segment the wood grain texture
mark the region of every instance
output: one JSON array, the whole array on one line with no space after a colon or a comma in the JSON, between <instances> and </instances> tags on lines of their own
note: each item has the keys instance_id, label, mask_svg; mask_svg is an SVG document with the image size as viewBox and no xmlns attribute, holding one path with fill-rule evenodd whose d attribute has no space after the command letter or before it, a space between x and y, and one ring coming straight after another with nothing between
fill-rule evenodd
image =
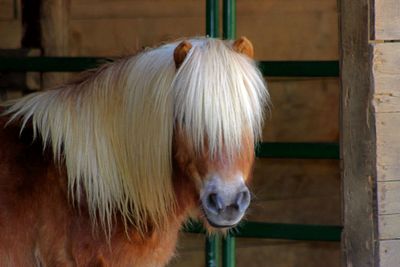
<instances>
[{"instance_id":1,"label":"wood grain texture","mask_svg":"<svg viewBox=\"0 0 400 267\"><path fill-rule=\"evenodd\" d=\"M15 10L14 1L12 0L0 0L0 21L3 20L11 20L16 19L14 12Z\"/></svg>"},{"instance_id":2,"label":"wood grain texture","mask_svg":"<svg viewBox=\"0 0 400 267\"><path fill-rule=\"evenodd\" d=\"M396 0L374 0L374 14L375 12L374 19L374 40L400 40L400 1Z\"/></svg>"},{"instance_id":3,"label":"wood grain texture","mask_svg":"<svg viewBox=\"0 0 400 267\"><path fill-rule=\"evenodd\" d=\"M390 181L388 182L378 182L378 188L377 192L378 196L378 211L379 215L400 214L400 181Z\"/></svg>"},{"instance_id":4,"label":"wood grain texture","mask_svg":"<svg viewBox=\"0 0 400 267\"><path fill-rule=\"evenodd\" d=\"M378 218L378 224L379 240L387 240L400 239L400 214L390 214L386 215L379 215ZM382 265L385 266L387 265Z\"/></svg>"},{"instance_id":5,"label":"wood grain texture","mask_svg":"<svg viewBox=\"0 0 400 267\"><path fill-rule=\"evenodd\" d=\"M340 0L341 59L341 109L342 113L341 124L341 155L344 206L344 229L342 245L344 257L343 266L360 266L364 267L377 266L378 258L377 248L375 243L376 219L374 214L376 199L374 192L376 175L375 145L376 141L375 130L375 115L370 103L373 92L373 85L370 77L372 66L371 57L372 49L369 43L369 0L352 1Z\"/></svg>"},{"instance_id":6,"label":"wood grain texture","mask_svg":"<svg viewBox=\"0 0 400 267\"><path fill-rule=\"evenodd\" d=\"M377 149L377 171L378 175L377 177L378 181L400 180L399 164L400 162L400 138L398 126L400 125L400 113L395 112L393 113L376 113Z\"/></svg>"},{"instance_id":7,"label":"wood grain texture","mask_svg":"<svg viewBox=\"0 0 400 267\"><path fill-rule=\"evenodd\" d=\"M41 24L42 40L41 38L42 47L45 56L69 56L69 28L70 4L69 0L43 0L42 3ZM67 75L61 74L45 73L43 76L43 82L44 88L49 88L61 84L67 80Z\"/></svg>"},{"instance_id":8,"label":"wood grain texture","mask_svg":"<svg viewBox=\"0 0 400 267\"><path fill-rule=\"evenodd\" d=\"M379 254L381 259L380 266L385 267L394 267L399 266L400 260L400 252L399 254L400 248L400 240L389 240L385 241L381 241L380 243Z\"/></svg>"}]
</instances>

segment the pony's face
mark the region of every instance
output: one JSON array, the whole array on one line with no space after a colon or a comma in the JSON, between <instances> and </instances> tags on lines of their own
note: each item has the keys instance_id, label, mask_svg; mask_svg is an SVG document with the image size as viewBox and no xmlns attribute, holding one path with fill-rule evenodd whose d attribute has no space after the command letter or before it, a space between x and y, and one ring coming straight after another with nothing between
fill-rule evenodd
<instances>
[{"instance_id":1,"label":"pony's face","mask_svg":"<svg viewBox=\"0 0 400 267\"><path fill-rule=\"evenodd\" d=\"M179 114L184 114L176 122L173 138L173 155L175 186L178 202L184 205L190 205L189 201L198 206L207 225L218 228L224 228L236 225L243 217L250 203L250 194L247 184L249 180L254 159L254 131L245 127L252 127L251 119L246 117L252 110L239 108L237 112L244 112L243 116L233 116L236 121L230 121L229 125L241 125L233 130L228 127L220 126L224 123L217 123L206 125L197 122L208 120L208 117L200 119L191 117L185 119L185 114L191 114L191 109L194 105L182 110ZM244 103L249 104L256 94L252 92L248 95L239 93L235 94L225 94L231 98L221 100L221 102L213 102L217 110L221 110L220 114L226 114L235 109L226 109L225 103L230 103L232 97L232 105L240 106ZM176 48L174 52L174 59L176 68L185 68L184 61L192 47L191 43L183 41ZM232 53L239 53L251 58L253 54L252 43L243 37L232 43ZM238 74L229 72L224 69L219 77L222 87L229 83L225 76ZM197 113L206 114L210 117L215 117L221 122L224 118L197 106ZM231 86L233 91L239 88L248 91L245 86L241 87L236 84ZM210 77L204 75L193 79L206 79ZM183 186L187 187L183 190L176 189ZM220 127L220 131L210 130ZM182 197L182 192L190 192ZM243 103L239 103L242 98L246 99ZM209 96L201 96L197 98L206 98ZM204 127L204 133L199 134ZM178 88L182 91L187 88ZM194 98L191 94L188 99ZM188 191L187 184L191 185ZM232 115L225 117L231 119ZM225 133L221 135L221 131L226 131ZM247 123L242 122L247 118ZM219 84L213 85L218 88ZM189 74L184 77L191 77ZM194 127L195 131L190 132ZM234 141L230 138L235 137Z\"/></svg>"},{"instance_id":2,"label":"pony's face","mask_svg":"<svg viewBox=\"0 0 400 267\"><path fill-rule=\"evenodd\" d=\"M180 176L179 180L184 179L181 183L191 183L192 192L190 196L185 196L186 201L192 201L197 204L202 216L205 220L211 227L222 228L231 227L237 224L243 217L250 203L251 196L247 185L251 176L252 167L254 160L254 146L251 138L244 136L243 147L235 156L219 155L212 158L206 146L202 152L195 151L194 147L182 130L176 130L174 134L174 170L175 174Z\"/></svg>"}]
</instances>

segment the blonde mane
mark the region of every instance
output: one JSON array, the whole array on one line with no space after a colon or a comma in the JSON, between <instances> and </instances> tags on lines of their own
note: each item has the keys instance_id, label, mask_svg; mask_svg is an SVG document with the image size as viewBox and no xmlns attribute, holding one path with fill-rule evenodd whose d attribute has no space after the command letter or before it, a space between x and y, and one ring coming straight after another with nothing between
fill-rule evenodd
<instances>
[{"instance_id":1,"label":"blonde mane","mask_svg":"<svg viewBox=\"0 0 400 267\"><path fill-rule=\"evenodd\" d=\"M233 51L228 43L216 39L198 38L189 40L193 46L181 67L176 71L173 59L173 52L177 43L169 44L145 51L135 56L117 61L99 69L83 81L68 84L52 90L31 94L19 100L9 107L7 113L12 114L11 121L21 117L23 128L29 120L33 126L35 137L38 133L46 144L51 145L56 160L65 164L68 177L68 187L73 201L79 203L83 197L87 201L90 215L94 224L99 223L109 231L117 214L121 215L125 225L135 225L142 234L149 224L160 228L167 223L176 206L172 182L172 137L175 124L182 126L197 149L201 150L207 139L211 155L219 155L223 150L231 155L240 150L243 133L250 133L255 139L260 136L264 105L268 97L263 79L253 61Z\"/></svg>"}]
</instances>

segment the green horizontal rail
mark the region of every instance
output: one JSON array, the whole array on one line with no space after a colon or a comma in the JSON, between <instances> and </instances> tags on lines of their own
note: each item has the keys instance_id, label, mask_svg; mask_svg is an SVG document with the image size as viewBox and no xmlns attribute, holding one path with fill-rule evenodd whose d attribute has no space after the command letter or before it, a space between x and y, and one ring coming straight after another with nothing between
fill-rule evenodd
<instances>
[{"instance_id":1,"label":"green horizontal rail","mask_svg":"<svg viewBox=\"0 0 400 267\"><path fill-rule=\"evenodd\" d=\"M339 61L262 61L258 63L261 72L266 76L275 77L339 77Z\"/></svg>"},{"instance_id":2,"label":"green horizontal rail","mask_svg":"<svg viewBox=\"0 0 400 267\"><path fill-rule=\"evenodd\" d=\"M29 71L36 72L79 72L88 69L94 68L106 62L113 61L111 59L96 57L8 57L0 57L0 71L17 72L25 72ZM339 65L338 61L260 61L258 64L262 72L265 76L276 77L334 77L339 76Z\"/></svg>"},{"instance_id":3,"label":"green horizontal rail","mask_svg":"<svg viewBox=\"0 0 400 267\"><path fill-rule=\"evenodd\" d=\"M271 223L253 222L242 222L239 226L235 228L235 236L238 237L257 238L280 239L296 240L313 241L334 241L336 242L341 240L342 226L320 225L314 225L292 224Z\"/></svg>"},{"instance_id":4,"label":"green horizontal rail","mask_svg":"<svg viewBox=\"0 0 400 267\"><path fill-rule=\"evenodd\" d=\"M339 159L339 143L291 143L269 142L265 142L257 144L256 149L256 156L260 158L286 158L309 159Z\"/></svg>"},{"instance_id":5,"label":"green horizontal rail","mask_svg":"<svg viewBox=\"0 0 400 267\"><path fill-rule=\"evenodd\" d=\"M242 223L229 232L231 236L241 238L254 238L277 239L312 241L327 241L338 242L341 240L342 226L326 225L315 225L293 224L272 223L252 222L247 221ZM200 223L192 223L189 225L185 226L184 231L191 233L205 233L205 232Z\"/></svg>"}]
</instances>

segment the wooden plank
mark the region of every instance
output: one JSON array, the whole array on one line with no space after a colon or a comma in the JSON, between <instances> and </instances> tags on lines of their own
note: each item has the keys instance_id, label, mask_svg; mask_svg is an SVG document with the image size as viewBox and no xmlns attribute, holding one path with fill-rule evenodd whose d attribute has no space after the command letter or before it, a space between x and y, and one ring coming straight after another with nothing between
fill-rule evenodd
<instances>
[{"instance_id":1,"label":"wooden plank","mask_svg":"<svg viewBox=\"0 0 400 267\"><path fill-rule=\"evenodd\" d=\"M185 0L165 1L157 1L153 0L147 1L125 1L127 0L113 1L96 0L92 1L74 0L71 3L71 11L72 19L87 19L110 18L147 18L151 17L155 18L166 17L193 17L204 16L205 12L205 1L189 1ZM275 1L249 0L247 1L238 1L237 4L238 15L243 16L265 15L267 13L298 12L302 13L315 12L327 12L331 13L336 11L336 3L333 1L327 1L309 0L304 3L304 0L283 0Z\"/></svg>"},{"instance_id":2,"label":"wooden plank","mask_svg":"<svg viewBox=\"0 0 400 267\"><path fill-rule=\"evenodd\" d=\"M400 76L400 43L379 43L374 45L373 52L373 61L374 67L373 69L375 93L373 99L373 105L374 109L377 113L376 123L377 139L377 165L378 181L383 181L400 180L400 168L399 164L400 156L400 138L398 135L398 126L400 123L400 96L399 92Z\"/></svg>"},{"instance_id":3,"label":"wooden plank","mask_svg":"<svg viewBox=\"0 0 400 267\"><path fill-rule=\"evenodd\" d=\"M371 59L372 49L369 43L369 0L350 1L346 0L341 0L339 4L340 8L341 54L341 107L342 111L341 128L341 143L342 171L344 206L344 229L342 246L344 255L343 266L360 266L364 267L377 266L378 256L375 238L376 227L374 214L376 199L374 192L376 174L375 147L376 139L374 126L375 122L375 115L370 103L373 92L373 87L371 76L372 63Z\"/></svg>"},{"instance_id":4,"label":"wooden plank","mask_svg":"<svg viewBox=\"0 0 400 267\"><path fill-rule=\"evenodd\" d=\"M399 168L398 166L400 162L400 141L399 130L398 126L400 125L400 113L395 112L393 113L376 113L377 149L377 169L378 175L377 180L381 181L400 180L400 172L398 172Z\"/></svg>"},{"instance_id":5,"label":"wooden plank","mask_svg":"<svg viewBox=\"0 0 400 267\"><path fill-rule=\"evenodd\" d=\"M400 239L400 214L390 214L386 215L379 215L378 218L378 224L379 240L383 240Z\"/></svg>"},{"instance_id":6,"label":"wooden plank","mask_svg":"<svg viewBox=\"0 0 400 267\"><path fill-rule=\"evenodd\" d=\"M389 182L378 182L377 184L378 204L378 214L380 215L384 215L400 213L400 181L391 181Z\"/></svg>"},{"instance_id":7,"label":"wooden plank","mask_svg":"<svg viewBox=\"0 0 400 267\"><path fill-rule=\"evenodd\" d=\"M69 56L69 15L70 8L68 0L43 0L42 5L41 22L42 40L41 39L44 55L49 56ZM66 81L68 75L48 73L44 73L43 76L43 87L48 88L61 84Z\"/></svg>"},{"instance_id":8,"label":"wooden plank","mask_svg":"<svg viewBox=\"0 0 400 267\"><path fill-rule=\"evenodd\" d=\"M3 21L0 21L0 49L14 49L19 48L21 47L22 29L22 25L21 21L17 20L7 20Z\"/></svg>"},{"instance_id":9,"label":"wooden plank","mask_svg":"<svg viewBox=\"0 0 400 267\"><path fill-rule=\"evenodd\" d=\"M380 262L378 266L387 267L391 267L391 266L395 267L400 265L400 252L399 254L400 248L400 240L388 240L386 241L381 241L380 244L379 250Z\"/></svg>"},{"instance_id":10,"label":"wooden plank","mask_svg":"<svg viewBox=\"0 0 400 267\"><path fill-rule=\"evenodd\" d=\"M205 4L201 1L177 1L173 3L166 1L130 1L128 4L127 1L123 1L92 3L85 1L72 1L71 6L71 19L91 20L94 19L110 19L133 18L150 18L173 17L205 17Z\"/></svg>"},{"instance_id":11,"label":"wooden plank","mask_svg":"<svg viewBox=\"0 0 400 267\"><path fill-rule=\"evenodd\" d=\"M400 43L380 43L374 45L374 51L373 62L374 66L373 70L375 91L374 98L374 105L376 112L380 113L383 112L400 112L400 95L399 91L400 85Z\"/></svg>"},{"instance_id":12,"label":"wooden plank","mask_svg":"<svg viewBox=\"0 0 400 267\"><path fill-rule=\"evenodd\" d=\"M166 18L144 19L104 19L83 21L81 20L73 20L70 24L71 29L70 50L71 55L104 56L116 56L129 55L143 47L154 46L158 43L164 42L170 40L174 40L183 36L189 36L204 35L205 17L194 18Z\"/></svg>"},{"instance_id":13,"label":"wooden plank","mask_svg":"<svg viewBox=\"0 0 400 267\"><path fill-rule=\"evenodd\" d=\"M374 40L400 40L400 1L396 0L375 0L374 3L375 10L374 11L375 15L374 16Z\"/></svg>"},{"instance_id":14,"label":"wooden plank","mask_svg":"<svg viewBox=\"0 0 400 267\"><path fill-rule=\"evenodd\" d=\"M0 3L0 21L3 20L12 20L16 19L15 14L16 16L15 11L14 0L1 0Z\"/></svg>"}]
</instances>

